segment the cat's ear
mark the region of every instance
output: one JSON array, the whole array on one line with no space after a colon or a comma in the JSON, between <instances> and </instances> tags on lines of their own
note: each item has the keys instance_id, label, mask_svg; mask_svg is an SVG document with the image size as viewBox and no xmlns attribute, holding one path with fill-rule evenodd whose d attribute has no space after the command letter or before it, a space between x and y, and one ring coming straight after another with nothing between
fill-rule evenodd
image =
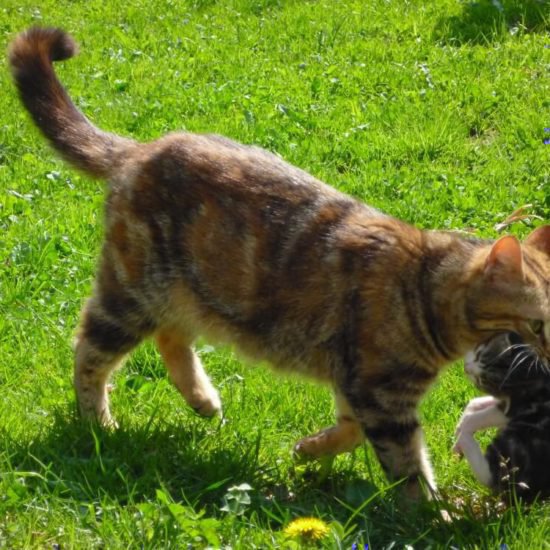
<instances>
[{"instance_id":1,"label":"cat's ear","mask_svg":"<svg viewBox=\"0 0 550 550\"><path fill-rule=\"evenodd\" d=\"M510 278L510 277L519 278L523 278L523 262L521 246L517 238L513 236L504 236L495 242L490 251L485 263L484 272L485 276L493 281L503 277Z\"/></svg>"},{"instance_id":2,"label":"cat's ear","mask_svg":"<svg viewBox=\"0 0 550 550\"><path fill-rule=\"evenodd\" d=\"M550 225L544 225L536 229L529 235L525 241L525 244L535 247L550 256Z\"/></svg>"}]
</instances>

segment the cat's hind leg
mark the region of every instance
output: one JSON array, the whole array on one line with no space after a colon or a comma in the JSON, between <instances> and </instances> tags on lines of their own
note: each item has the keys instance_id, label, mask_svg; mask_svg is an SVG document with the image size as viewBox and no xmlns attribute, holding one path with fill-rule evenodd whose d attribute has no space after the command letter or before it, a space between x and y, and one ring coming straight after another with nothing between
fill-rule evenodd
<instances>
[{"instance_id":1,"label":"cat's hind leg","mask_svg":"<svg viewBox=\"0 0 550 550\"><path fill-rule=\"evenodd\" d=\"M123 315L124 308L119 306L123 295L119 295L115 307L107 295L96 295L90 299L82 314L80 327L75 344L75 362L74 383L80 412L84 418L97 421L105 427L117 427L110 414L107 387L110 374L121 362L125 355L141 342L147 329L141 321L138 326Z\"/></svg>"},{"instance_id":2,"label":"cat's hind leg","mask_svg":"<svg viewBox=\"0 0 550 550\"><path fill-rule=\"evenodd\" d=\"M191 340L178 329L164 327L156 332L155 339L158 348L169 372L171 379L188 404L201 415L209 417L221 412L221 403L218 393L213 386L204 369L199 358L191 347Z\"/></svg>"}]
</instances>

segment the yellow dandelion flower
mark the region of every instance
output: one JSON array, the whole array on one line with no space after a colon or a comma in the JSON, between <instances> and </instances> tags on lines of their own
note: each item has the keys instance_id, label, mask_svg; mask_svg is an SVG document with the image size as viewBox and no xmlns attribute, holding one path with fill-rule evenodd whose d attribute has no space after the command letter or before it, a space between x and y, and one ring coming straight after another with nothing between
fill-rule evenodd
<instances>
[{"instance_id":1,"label":"yellow dandelion flower","mask_svg":"<svg viewBox=\"0 0 550 550\"><path fill-rule=\"evenodd\" d=\"M329 532L329 528L327 524L320 519L311 517L305 517L296 519L289 523L283 532L289 537L294 538L300 538L305 541L316 541L325 537Z\"/></svg>"}]
</instances>

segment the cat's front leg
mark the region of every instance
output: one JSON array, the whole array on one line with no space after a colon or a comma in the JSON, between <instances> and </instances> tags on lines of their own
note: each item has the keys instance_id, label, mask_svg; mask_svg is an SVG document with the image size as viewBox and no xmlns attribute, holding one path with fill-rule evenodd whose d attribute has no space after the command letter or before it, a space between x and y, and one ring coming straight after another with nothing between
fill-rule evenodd
<instances>
[{"instance_id":1,"label":"cat's front leg","mask_svg":"<svg viewBox=\"0 0 550 550\"><path fill-rule=\"evenodd\" d=\"M200 359L190 346L191 339L183 330L172 327L164 327L155 334L157 346L163 358L172 380L179 391L189 405L197 412L203 416L210 417L220 413L222 409L221 401L218 393L212 384L201 363Z\"/></svg>"},{"instance_id":2,"label":"cat's front leg","mask_svg":"<svg viewBox=\"0 0 550 550\"><path fill-rule=\"evenodd\" d=\"M389 480L394 481L405 479L404 490L406 496L416 500L423 496L422 484L426 484L428 491L428 498L437 489L420 425L418 421L416 410L412 409L406 414L401 413L396 417L392 415L383 416L377 411L363 410L361 416L361 422L364 432L371 443Z\"/></svg>"},{"instance_id":3,"label":"cat's front leg","mask_svg":"<svg viewBox=\"0 0 550 550\"><path fill-rule=\"evenodd\" d=\"M314 459L326 456L333 456L344 452L348 452L354 449L364 441L364 435L360 425L346 399L339 392L335 392L336 414L336 425L322 430L316 434L301 439L294 447L294 453L298 458L307 459Z\"/></svg>"},{"instance_id":4,"label":"cat's front leg","mask_svg":"<svg viewBox=\"0 0 550 550\"><path fill-rule=\"evenodd\" d=\"M422 489L423 485L427 486L429 498L436 489L435 481L418 418L417 408L420 400L434 375L427 371L421 371L417 367L397 364L388 366L375 375L364 376L365 369L357 369L357 376L348 378L342 388L366 437L370 441L387 476L392 481L404 480L404 491L406 496L417 499L425 494Z\"/></svg>"}]
</instances>

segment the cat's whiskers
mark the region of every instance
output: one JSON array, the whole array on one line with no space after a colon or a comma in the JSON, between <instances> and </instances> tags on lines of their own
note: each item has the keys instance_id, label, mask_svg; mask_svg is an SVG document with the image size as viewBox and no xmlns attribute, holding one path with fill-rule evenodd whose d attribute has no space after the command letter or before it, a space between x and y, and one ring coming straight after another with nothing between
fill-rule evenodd
<instances>
[{"instance_id":1,"label":"cat's whiskers","mask_svg":"<svg viewBox=\"0 0 550 550\"><path fill-rule=\"evenodd\" d=\"M503 350L499 355L500 358L504 353L517 351L518 350L522 350L529 355L532 359L532 363L529 368L534 368L536 373L537 369L539 369L543 375L550 375L550 366L547 360L536 353L531 345L527 344L514 344ZM519 359L519 356L514 359L513 363Z\"/></svg>"},{"instance_id":2,"label":"cat's whiskers","mask_svg":"<svg viewBox=\"0 0 550 550\"><path fill-rule=\"evenodd\" d=\"M518 350L530 348L531 347L527 344L522 343L520 344L511 344L500 351L494 358L491 362L494 363L503 358L505 355Z\"/></svg>"},{"instance_id":3,"label":"cat's whiskers","mask_svg":"<svg viewBox=\"0 0 550 550\"><path fill-rule=\"evenodd\" d=\"M518 355L513 359L504 378L500 385L501 389L510 377L513 373L516 370L527 361L530 357L529 351L524 349L520 351ZM528 367L531 368L532 364Z\"/></svg>"}]
</instances>

